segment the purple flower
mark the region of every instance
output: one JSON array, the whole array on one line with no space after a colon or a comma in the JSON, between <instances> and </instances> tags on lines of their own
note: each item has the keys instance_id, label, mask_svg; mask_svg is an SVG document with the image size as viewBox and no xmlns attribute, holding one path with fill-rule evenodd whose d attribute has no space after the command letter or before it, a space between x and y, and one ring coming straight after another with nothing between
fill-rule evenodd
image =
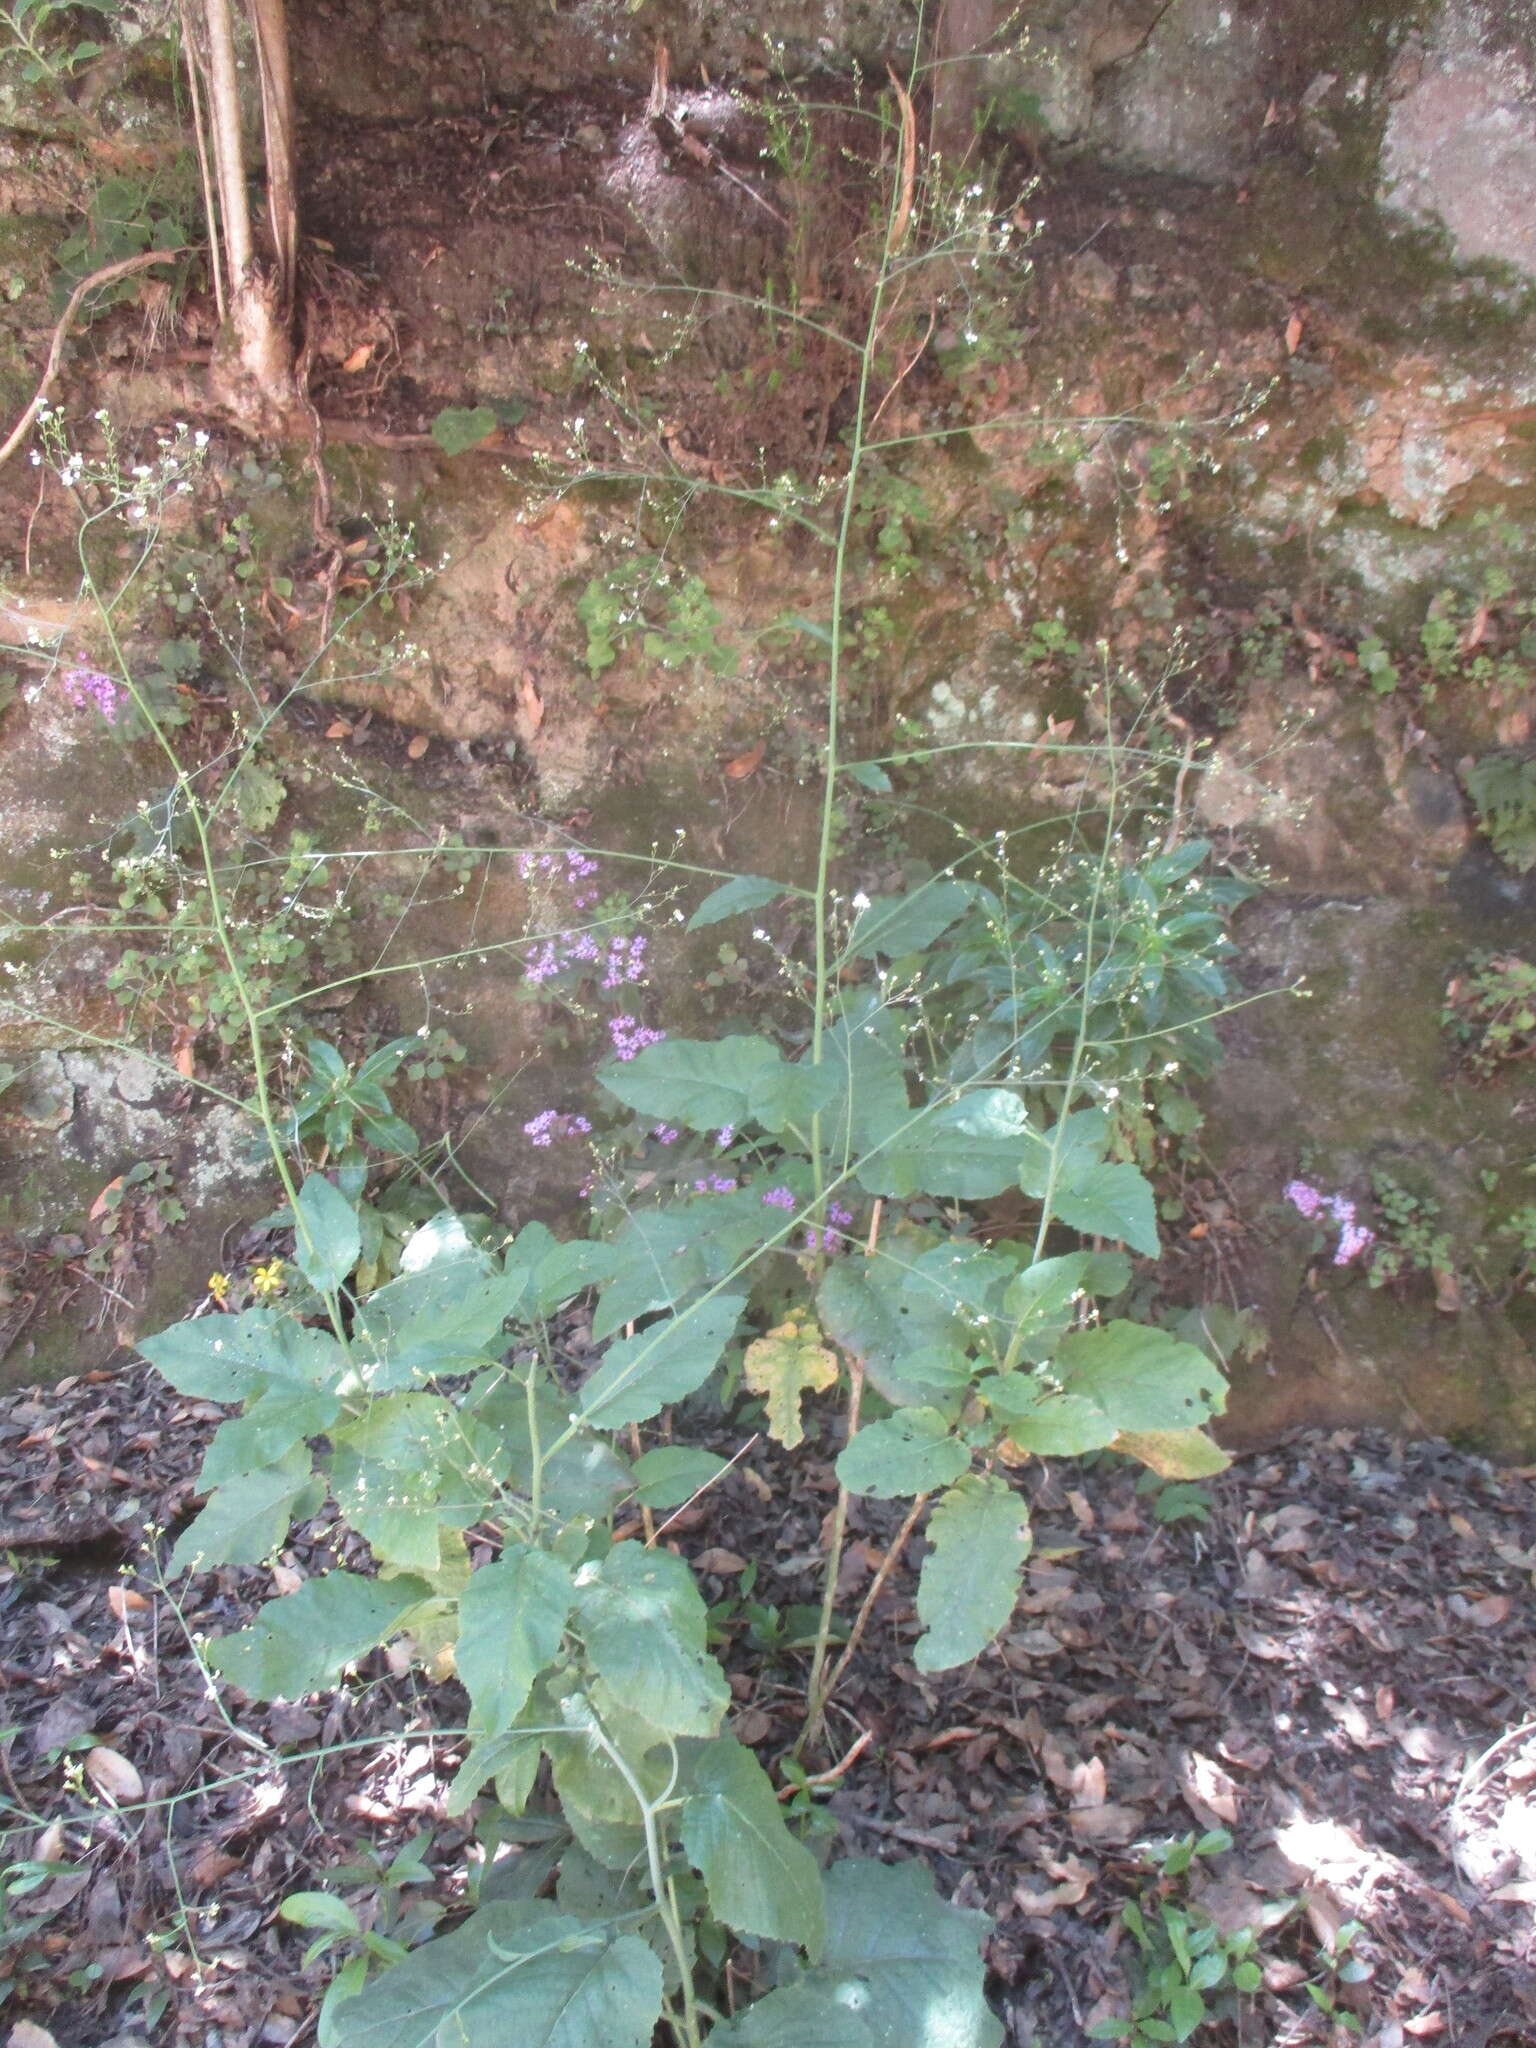
<instances>
[{"instance_id":1,"label":"purple flower","mask_svg":"<svg viewBox=\"0 0 1536 2048\"><path fill-rule=\"evenodd\" d=\"M653 1128L651 1134L660 1144L669 1146L677 1141L680 1136L679 1130L668 1125L660 1124Z\"/></svg>"},{"instance_id":2,"label":"purple flower","mask_svg":"<svg viewBox=\"0 0 1536 2048\"><path fill-rule=\"evenodd\" d=\"M735 1135L735 1128L732 1124L719 1129L716 1135L717 1149L724 1150L733 1142Z\"/></svg>"},{"instance_id":3,"label":"purple flower","mask_svg":"<svg viewBox=\"0 0 1536 2048\"><path fill-rule=\"evenodd\" d=\"M707 1177L696 1179L694 1183L695 1190L702 1193L726 1193L736 1191L738 1184L736 1178L712 1173Z\"/></svg>"},{"instance_id":4,"label":"purple flower","mask_svg":"<svg viewBox=\"0 0 1536 2048\"><path fill-rule=\"evenodd\" d=\"M838 1202L834 1201L828 1203L827 1214L832 1224L845 1228L851 1226L854 1220L853 1212Z\"/></svg>"},{"instance_id":5,"label":"purple flower","mask_svg":"<svg viewBox=\"0 0 1536 2048\"><path fill-rule=\"evenodd\" d=\"M535 1147L548 1148L557 1140L590 1133L592 1127L588 1118L575 1114L565 1114L547 1108L524 1124L523 1130Z\"/></svg>"},{"instance_id":6,"label":"purple flower","mask_svg":"<svg viewBox=\"0 0 1536 2048\"><path fill-rule=\"evenodd\" d=\"M1335 1266L1348 1265L1375 1240L1375 1233L1369 1228L1350 1222L1343 1229L1333 1261Z\"/></svg>"},{"instance_id":7,"label":"purple flower","mask_svg":"<svg viewBox=\"0 0 1536 2048\"><path fill-rule=\"evenodd\" d=\"M765 1192L761 1198L763 1204L787 1211L796 1207L796 1198L791 1190L786 1186L777 1186Z\"/></svg>"},{"instance_id":8,"label":"purple flower","mask_svg":"<svg viewBox=\"0 0 1536 2048\"><path fill-rule=\"evenodd\" d=\"M1325 1199L1320 1191L1298 1179L1288 1183L1283 1191L1284 1197L1294 1205L1304 1217L1312 1218L1323 1205Z\"/></svg>"},{"instance_id":9,"label":"purple flower","mask_svg":"<svg viewBox=\"0 0 1536 2048\"><path fill-rule=\"evenodd\" d=\"M64 672L61 678L61 688L72 704L79 708L92 704L109 724L115 724L118 712L128 693L113 678L102 672L83 668L74 668Z\"/></svg>"},{"instance_id":10,"label":"purple flower","mask_svg":"<svg viewBox=\"0 0 1536 2048\"><path fill-rule=\"evenodd\" d=\"M640 1025L632 1015L624 1014L610 1018L608 1026L615 1055L620 1061L629 1061L648 1046L662 1041L666 1036L665 1032Z\"/></svg>"}]
</instances>

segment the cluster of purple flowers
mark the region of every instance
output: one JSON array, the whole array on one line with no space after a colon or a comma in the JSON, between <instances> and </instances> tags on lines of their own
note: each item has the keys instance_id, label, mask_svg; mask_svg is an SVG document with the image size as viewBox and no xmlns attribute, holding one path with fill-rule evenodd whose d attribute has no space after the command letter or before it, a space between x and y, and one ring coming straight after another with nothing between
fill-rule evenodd
<instances>
[{"instance_id":1,"label":"cluster of purple flowers","mask_svg":"<svg viewBox=\"0 0 1536 2048\"><path fill-rule=\"evenodd\" d=\"M636 934L627 940L621 935L613 936L608 945L605 976L601 985L605 990L617 988L625 982L634 983L643 981L646 971L645 955L648 943L644 934Z\"/></svg>"},{"instance_id":2,"label":"cluster of purple flowers","mask_svg":"<svg viewBox=\"0 0 1536 2048\"><path fill-rule=\"evenodd\" d=\"M118 712L128 693L113 678L102 672L84 668L73 668L64 672L61 678L61 688L70 702L80 709L92 704L109 724L115 723Z\"/></svg>"},{"instance_id":3,"label":"cluster of purple flowers","mask_svg":"<svg viewBox=\"0 0 1536 2048\"><path fill-rule=\"evenodd\" d=\"M1288 1183L1283 1191L1285 1197L1305 1218L1312 1219L1324 1210L1340 1228L1340 1236L1333 1260L1336 1266L1348 1265L1375 1241L1375 1232L1356 1221L1356 1204L1339 1194L1326 1195L1308 1183L1297 1179Z\"/></svg>"},{"instance_id":4,"label":"cluster of purple flowers","mask_svg":"<svg viewBox=\"0 0 1536 2048\"><path fill-rule=\"evenodd\" d=\"M677 1128L664 1124L659 1124L653 1128L651 1135L660 1143L665 1146L669 1146L677 1142L681 1134Z\"/></svg>"},{"instance_id":5,"label":"cluster of purple flowers","mask_svg":"<svg viewBox=\"0 0 1536 2048\"><path fill-rule=\"evenodd\" d=\"M560 872L568 882L584 880L598 872L598 862L576 849L567 849L563 854L548 852L541 854L527 852L519 857L519 870L522 880L530 880L536 873L550 878Z\"/></svg>"},{"instance_id":6,"label":"cluster of purple flowers","mask_svg":"<svg viewBox=\"0 0 1536 2048\"><path fill-rule=\"evenodd\" d=\"M761 1196L762 1204L788 1211L796 1207L796 1198L790 1187L779 1185L768 1190Z\"/></svg>"},{"instance_id":7,"label":"cluster of purple flowers","mask_svg":"<svg viewBox=\"0 0 1536 2048\"><path fill-rule=\"evenodd\" d=\"M736 1191L739 1184L736 1178L712 1173L706 1177L696 1179L694 1183L695 1191L702 1193L726 1193Z\"/></svg>"},{"instance_id":8,"label":"cluster of purple flowers","mask_svg":"<svg viewBox=\"0 0 1536 2048\"><path fill-rule=\"evenodd\" d=\"M843 1248L847 1241L843 1233L854 1221L853 1213L843 1204L833 1201L826 1206L830 1226L819 1231L813 1227L807 1229L803 1248L806 1253L834 1253Z\"/></svg>"},{"instance_id":9,"label":"cluster of purple flowers","mask_svg":"<svg viewBox=\"0 0 1536 2048\"><path fill-rule=\"evenodd\" d=\"M574 935L563 935L560 941L548 941L525 966L525 978L537 986L567 968L578 963L597 964L602 955L592 934L584 932Z\"/></svg>"},{"instance_id":10,"label":"cluster of purple flowers","mask_svg":"<svg viewBox=\"0 0 1536 2048\"><path fill-rule=\"evenodd\" d=\"M623 1014L610 1018L608 1026L615 1056L621 1061L630 1061L647 1046L661 1042L666 1036L666 1032L641 1025L633 1015Z\"/></svg>"},{"instance_id":11,"label":"cluster of purple flowers","mask_svg":"<svg viewBox=\"0 0 1536 2048\"><path fill-rule=\"evenodd\" d=\"M549 1148L555 1141L590 1134L592 1126L587 1118L581 1115L560 1113L553 1109L546 1109L524 1124L523 1131L535 1147Z\"/></svg>"}]
</instances>

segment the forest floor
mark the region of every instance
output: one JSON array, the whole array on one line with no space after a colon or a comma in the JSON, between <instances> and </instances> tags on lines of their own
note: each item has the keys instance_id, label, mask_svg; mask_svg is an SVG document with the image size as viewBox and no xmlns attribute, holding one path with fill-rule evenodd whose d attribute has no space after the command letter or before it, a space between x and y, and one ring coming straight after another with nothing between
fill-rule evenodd
<instances>
[{"instance_id":1,"label":"forest floor","mask_svg":"<svg viewBox=\"0 0 1536 2048\"><path fill-rule=\"evenodd\" d=\"M994 1914L990 1987L1013 2048L1073 2048L1095 2017L1126 2010L1126 1900L1193 1904L1224 1928L1259 1927L1265 1987L1196 2037L1221 2048L1343 2041L1491 2048L1536 2040L1536 1609L1536 1470L1502 1471L1439 1443L1405 1445L1362 1431L1302 1435L1242 1460L1209 1488L1209 1520L1164 1524L1122 1464L1030 1474L1036 1551L1013 1627L978 1664L937 1682L912 1668L906 1562L893 1574L830 1718L829 1753L854 1759L822 1796L842 1847L894 1859L921 1854L948 1895ZM277 1917L285 1894L330 1887L368 1924L412 1934L458 1907L477 1857L476 1813L446 1818L463 1700L374 1654L334 1695L262 1708L216 1695L192 1647L338 1558L333 1528L306 1524L272 1570L222 1570L164 1587L154 1559L195 1501L197 1461L221 1411L176 1397L144 1366L0 1402L0 1671L6 1696L0 1763L9 1813L0 1997L17 2048L250 2048L308 2042L332 1961L303 1967L311 1934ZM832 1473L757 1440L713 1493L665 1532L700 1570L728 1642L738 1733L771 1762L794 1740L805 1663L767 1610L811 1600ZM1234 1846L1161 1885L1137 1844L1219 1828ZM848 1612L879 1568L891 1511L865 1503L840 1583ZM1333 1987L1358 2032L1328 2018L1306 1987L1330 1994L1325 1950L1350 1920L1367 1980Z\"/></svg>"}]
</instances>

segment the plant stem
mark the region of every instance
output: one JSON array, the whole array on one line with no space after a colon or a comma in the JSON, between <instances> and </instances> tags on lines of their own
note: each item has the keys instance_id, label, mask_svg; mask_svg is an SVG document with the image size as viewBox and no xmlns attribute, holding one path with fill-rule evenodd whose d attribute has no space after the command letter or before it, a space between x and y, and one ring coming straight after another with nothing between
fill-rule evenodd
<instances>
[{"instance_id":1,"label":"plant stem","mask_svg":"<svg viewBox=\"0 0 1536 2048\"><path fill-rule=\"evenodd\" d=\"M879 1595L901 1557L930 1497L925 1493L917 1496L888 1548L860 1607L848 1639L837 1662L824 1684L817 1706L822 1713L849 1668L872 1614Z\"/></svg>"},{"instance_id":2,"label":"plant stem","mask_svg":"<svg viewBox=\"0 0 1536 2048\"><path fill-rule=\"evenodd\" d=\"M807 1692L807 1714L791 1754L796 1760L820 1735L829 1688L823 1683L846 1531L849 1491L839 1484L825 1569L823 1595ZM864 1378L862 1364L856 1360L851 1362L847 1439L851 1442L858 1430Z\"/></svg>"}]
</instances>

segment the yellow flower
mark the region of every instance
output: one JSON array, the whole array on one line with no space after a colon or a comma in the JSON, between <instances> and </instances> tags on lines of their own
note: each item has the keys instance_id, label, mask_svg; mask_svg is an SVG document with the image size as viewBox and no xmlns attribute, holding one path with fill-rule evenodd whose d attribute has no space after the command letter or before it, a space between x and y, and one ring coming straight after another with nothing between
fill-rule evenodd
<instances>
[{"instance_id":1,"label":"yellow flower","mask_svg":"<svg viewBox=\"0 0 1536 2048\"><path fill-rule=\"evenodd\" d=\"M222 1272L215 1272L209 1276L207 1283L207 1292L220 1306L226 1302L231 1284L230 1277Z\"/></svg>"},{"instance_id":2,"label":"yellow flower","mask_svg":"<svg viewBox=\"0 0 1536 2048\"><path fill-rule=\"evenodd\" d=\"M260 1300L272 1299L285 1290L284 1265L283 1260L274 1258L266 1264L255 1269L251 1276L252 1291Z\"/></svg>"}]
</instances>

